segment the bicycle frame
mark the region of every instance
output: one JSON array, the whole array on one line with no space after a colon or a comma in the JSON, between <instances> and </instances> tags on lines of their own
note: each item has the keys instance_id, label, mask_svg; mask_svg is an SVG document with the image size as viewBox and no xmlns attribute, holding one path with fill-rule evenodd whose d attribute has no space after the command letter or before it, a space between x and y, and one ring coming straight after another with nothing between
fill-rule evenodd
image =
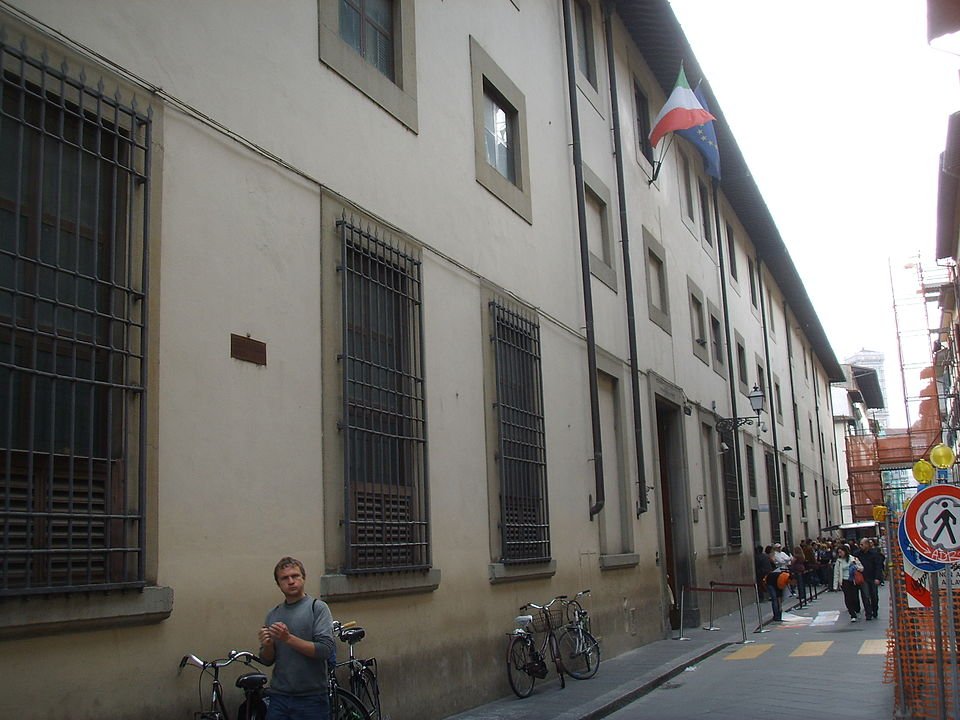
<instances>
[{"instance_id":1,"label":"bicycle frame","mask_svg":"<svg viewBox=\"0 0 960 720\"><path fill-rule=\"evenodd\" d=\"M381 720L381 710L377 677L377 666L375 658L364 659L356 658L354 645L362 640L365 635L363 628L357 627L355 622L341 623L334 621L334 634L348 646L348 659L338 663L330 662L330 686L338 692L345 693L358 701L366 710L370 719ZM349 693L341 686L336 675L336 670L342 667L348 668L349 676L346 682L349 688Z\"/></svg>"}]
</instances>

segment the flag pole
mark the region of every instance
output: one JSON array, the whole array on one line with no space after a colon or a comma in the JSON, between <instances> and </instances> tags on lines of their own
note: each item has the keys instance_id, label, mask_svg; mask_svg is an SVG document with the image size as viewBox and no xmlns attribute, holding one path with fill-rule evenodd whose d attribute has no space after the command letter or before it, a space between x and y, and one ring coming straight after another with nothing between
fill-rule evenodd
<instances>
[{"instance_id":1,"label":"flag pole","mask_svg":"<svg viewBox=\"0 0 960 720\"><path fill-rule=\"evenodd\" d=\"M673 140L673 135L671 132L664 145L663 144L659 160L655 161L653 167L653 174L651 178L648 182L648 187L657 181L665 157Z\"/></svg>"}]
</instances>

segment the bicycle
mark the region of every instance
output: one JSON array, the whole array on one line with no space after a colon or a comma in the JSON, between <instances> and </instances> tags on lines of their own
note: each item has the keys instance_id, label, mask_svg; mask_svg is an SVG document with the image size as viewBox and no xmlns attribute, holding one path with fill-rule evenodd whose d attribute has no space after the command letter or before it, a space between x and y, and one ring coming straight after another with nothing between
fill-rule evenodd
<instances>
[{"instance_id":1,"label":"bicycle","mask_svg":"<svg viewBox=\"0 0 960 720\"><path fill-rule=\"evenodd\" d=\"M537 615L525 614L515 617L517 627L508 635L510 639L507 647L506 658L508 681L514 693L521 698L528 697L532 692L536 680L545 678L548 672L544 656L548 649L555 666L560 682L561 688L565 688L564 668L555 629L563 625L563 612L561 607L553 608L554 604L567 596L557 596L545 605L530 603L521 607L519 612L524 613L529 607L538 610ZM538 649L534 633L544 633L543 639Z\"/></svg>"},{"instance_id":2,"label":"bicycle","mask_svg":"<svg viewBox=\"0 0 960 720\"><path fill-rule=\"evenodd\" d=\"M347 684L351 693L359 699L364 706L372 720L381 720L380 692L377 677L377 658L359 659L355 656L354 646L365 637L365 630L353 621L342 623L335 620L333 624L334 633L340 640L348 645L348 660L333 665L333 671L342 667L348 668L349 676ZM335 672L331 672L332 682L336 682L339 687Z\"/></svg>"},{"instance_id":3,"label":"bicycle","mask_svg":"<svg viewBox=\"0 0 960 720\"><path fill-rule=\"evenodd\" d=\"M220 681L220 670L236 662L241 662L249 667L253 663L262 663L259 657L248 651L229 651L227 658L205 661L192 654L184 656L180 661L178 675L182 672L184 667L189 664L201 670L198 688L201 709L195 716L195 720L230 720L230 716L226 709L223 693L223 687ZM237 720L264 720L267 707L264 689L267 683L267 676L259 671L250 671L239 676L234 684L244 692L245 698L237 713ZM208 711L203 709L203 698L202 683L204 675L209 673L213 676L210 702Z\"/></svg>"},{"instance_id":4,"label":"bicycle","mask_svg":"<svg viewBox=\"0 0 960 720\"><path fill-rule=\"evenodd\" d=\"M600 652L599 643L590 631L590 621L588 612L580 605L579 598L590 594L590 589L579 592L572 600L562 600L568 622L557 639L566 672L575 679L587 679L593 677L598 671L600 660Z\"/></svg>"}]
</instances>

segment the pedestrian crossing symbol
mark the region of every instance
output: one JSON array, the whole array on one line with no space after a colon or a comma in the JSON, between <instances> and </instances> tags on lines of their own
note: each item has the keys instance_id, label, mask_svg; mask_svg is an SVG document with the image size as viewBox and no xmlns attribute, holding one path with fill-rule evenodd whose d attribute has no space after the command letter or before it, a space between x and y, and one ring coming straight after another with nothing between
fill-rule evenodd
<instances>
[{"instance_id":1,"label":"pedestrian crossing symbol","mask_svg":"<svg viewBox=\"0 0 960 720\"><path fill-rule=\"evenodd\" d=\"M948 485L934 484L918 492L907 507L904 515L905 531L908 539L919 555L936 562L953 563L960 561L960 488Z\"/></svg>"}]
</instances>

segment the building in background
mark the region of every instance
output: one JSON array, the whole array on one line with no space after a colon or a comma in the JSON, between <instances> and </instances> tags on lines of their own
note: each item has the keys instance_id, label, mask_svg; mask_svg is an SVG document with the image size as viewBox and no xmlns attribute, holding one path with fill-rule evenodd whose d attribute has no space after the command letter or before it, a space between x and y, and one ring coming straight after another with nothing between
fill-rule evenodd
<instances>
[{"instance_id":1,"label":"building in background","mask_svg":"<svg viewBox=\"0 0 960 720\"><path fill-rule=\"evenodd\" d=\"M448 3L326 1L285 6L213 0L181 8L138 0L123 5L14 0L0 4L0 533L0 638L17 664L16 681L0 702L1 714L17 718L187 716L196 706L196 678L176 677L175 665L187 651L208 658L253 645L266 610L278 602L272 566L287 553L306 562L308 592L325 597L336 617L365 625L364 651L378 657L386 711L395 720L438 718L508 692L502 664L504 636L521 604L592 587L591 615L608 657L669 634L682 589L716 580L753 580L753 544L815 536L839 515L830 385L845 378L706 77L665 0ZM682 138L651 148L649 126L672 89L681 63L714 112L723 177L715 187L695 146ZM697 623L697 598L689 596L684 618Z\"/></svg>"},{"instance_id":2,"label":"building in background","mask_svg":"<svg viewBox=\"0 0 960 720\"><path fill-rule=\"evenodd\" d=\"M863 349L845 358L843 362L848 365L864 368L874 372L876 377L883 404L879 407L868 406L869 419L876 422L877 432L881 435L889 425L889 410L886 405L888 396L886 378L885 357L883 352Z\"/></svg>"}]
</instances>

